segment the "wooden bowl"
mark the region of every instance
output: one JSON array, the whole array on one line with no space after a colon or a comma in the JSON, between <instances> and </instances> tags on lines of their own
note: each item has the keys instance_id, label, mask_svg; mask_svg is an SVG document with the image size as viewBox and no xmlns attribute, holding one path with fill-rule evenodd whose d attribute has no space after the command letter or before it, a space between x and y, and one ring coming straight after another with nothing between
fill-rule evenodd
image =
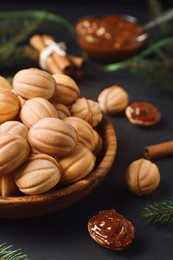
<instances>
[{"instance_id":1,"label":"wooden bowl","mask_svg":"<svg viewBox=\"0 0 173 260\"><path fill-rule=\"evenodd\" d=\"M97 163L95 168L88 176L81 180L69 186L52 191L46 193L41 195L34 195L28 196L24 195L16 197L0 197L0 218L26 218L44 215L58 211L71 205L75 203L80 200L92 191L96 187L100 184L109 171L113 163L116 153L117 148L117 144L116 135L113 127L109 121L104 117L97 130L101 135L103 139L103 149L102 153L98 159L97 157Z\"/></svg>"}]
</instances>

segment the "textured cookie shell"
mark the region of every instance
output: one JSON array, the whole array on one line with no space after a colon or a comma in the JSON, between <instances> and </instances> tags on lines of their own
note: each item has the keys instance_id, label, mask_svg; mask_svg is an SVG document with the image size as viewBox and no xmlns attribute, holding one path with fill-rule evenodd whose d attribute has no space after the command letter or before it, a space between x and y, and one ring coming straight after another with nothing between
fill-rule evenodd
<instances>
[{"instance_id":1,"label":"textured cookie shell","mask_svg":"<svg viewBox=\"0 0 173 260\"><path fill-rule=\"evenodd\" d=\"M75 146L77 142L77 133L73 126L72 127L69 123L62 121L64 120L53 118L43 118L31 127L28 134L28 138L29 142L33 148L39 152L49 154L54 154L58 156L61 156L66 154L70 152Z\"/></svg>"},{"instance_id":2,"label":"textured cookie shell","mask_svg":"<svg viewBox=\"0 0 173 260\"><path fill-rule=\"evenodd\" d=\"M105 89L99 94L98 98L98 102L100 106L102 111L109 114L115 114L121 112L125 109L129 102L129 98L127 92L122 88L116 85L114 85L110 87Z\"/></svg>"},{"instance_id":3,"label":"textured cookie shell","mask_svg":"<svg viewBox=\"0 0 173 260\"><path fill-rule=\"evenodd\" d=\"M95 135L94 137L93 129L90 124L83 119L78 117L72 116L70 117L66 117L64 120L73 126L76 130L78 134L78 143L86 147L91 150L93 150L95 145L94 141Z\"/></svg>"},{"instance_id":4,"label":"textured cookie shell","mask_svg":"<svg viewBox=\"0 0 173 260\"><path fill-rule=\"evenodd\" d=\"M67 117L71 116L70 110L69 109L66 105L59 103L53 103L54 106L57 112L58 116L59 119L63 119Z\"/></svg>"},{"instance_id":5,"label":"textured cookie shell","mask_svg":"<svg viewBox=\"0 0 173 260\"><path fill-rule=\"evenodd\" d=\"M48 191L54 187L59 181L61 177L61 171L59 166L55 159L48 155L42 154L36 154L38 155L33 155L29 157L26 163L25 163L20 167L19 167L14 176L16 185L17 185L20 191L26 194L30 195L37 194L41 194Z\"/></svg>"},{"instance_id":6,"label":"textured cookie shell","mask_svg":"<svg viewBox=\"0 0 173 260\"><path fill-rule=\"evenodd\" d=\"M92 152L90 150L83 146L77 145L73 150L73 152L64 157L59 160L58 161L62 171L62 177L60 182L64 185L70 184L75 182L83 178L89 174L93 169L95 165L96 159Z\"/></svg>"},{"instance_id":7,"label":"textured cookie shell","mask_svg":"<svg viewBox=\"0 0 173 260\"><path fill-rule=\"evenodd\" d=\"M11 92L6 92L0 92L0 123L2 123L9 120L13 120L16 117L19 112L20 108L20 103L19 98L15 94Z\"/></svg>"},{"instance_id":8,"label":"textured cookie shell","mask_svg":"<svg viewBox=\"0 0 173 260\"><path fill-rule=\"evenodd\" d=\"M92 127L94 127L100 123L102 119L103 115L102 113L99 105L98 102L88 99L87 99L84 97L80 98L78 98L72 105L70 110L72 115L78 117L82 118L83 119L89 123Z\"/></svg>"},{"instance_id":9,"label":"textured cookie shell","mask_svg":"<svg viewBox=\"0 0 173 260\"><path fill-rule=\"evenodd\" d=\"M55 79L56 83L55 91L54 95L51 100L52 102L57 103L61 103L65 105L69 105L73 103L80 95L80 91L79 88L74 80L70 77L66 75L60 74L54 74L53 77Z\"/></svg>"},{"instance_id":10,"label":"textured cookie shell","mask_svg":"<svg viewBox=\"0 0 173 260\"><path fill-rule=\"evenodd\" d=\"M53 96L55 89L55 81L51 74L45 71L35 68L30 68L28 69L24 69L19 71L15 74L12 82L12 86L17 94L18 95L19 95L25 99L30 99L36 97L42 97L48 99L49 99Z\"/></svg>"},{"instance_id":11,"label":"textured cookie shell","mask_svg":"<svg viewBox=\"0 0 173 260\"><path fill-rule=\"evenodd\" d=\"M27 126L22 123L18 121L8 121L4 122L4 123L0 125L0 135L7 134L19 135L26 139L27 139L28 134L28 130Z\"/></svg>"},{"instance_id":12,"label":"textured cookie shell","mask_svg":"<svg viewBox=\"0 0 173 260\"><path fill-rule=\"evenodd\" d=\"M48 117L53 117L57 118L58 116L57 112L55 108L49 101L44 98L43 98L37 97L39 98L33 98L29 100L27 100L21 109L20 113L20 117L21 121L29 127L30 127L36 123L38 121L43 118Z\"/></svg>"},{"instance_id":13,"label":"textured cookie shell","mask_svg":"<svg viewBox=\"0 0 173 260\"><path fill-rule=\"evenodd\" d=\"M28 157L29 153L29 146L26 140L22 137L18 135L7 134L0 136L0 175L2 175L10 173L15 169L21 165Z\"/></svg>"},{"instance_id":14,"label":"textured cookie shell","mask_svg":"<svg viewBox=\"0 0 173 260\"><path fill-rule=\"evenodd\" d=\"M0 76L0 91L11 91L12 89L12 87L8 80L2 76Z\"/></svg>"},{"instance_id":15,"label":"textured cookie shell","mask_svg":"<svg viewBox=\"0 0 173 260\"><path fill-rule=\"evenodd\" d=\"M156 164L151 162L152 161L148 160L142 158L132 162L128 167L126 171L125 178L128 188L134 193L139 196L144 196L142 195L148 194L155 190L158 186L160 182L160 173L158 168Z\"/></svg>"},{"instance_id":16,"label":"textured cookie shell","mask_svg":"<svg viewBox=\"0 0 173 260\"><path fill-rule=\"evenodd\" d=\"M26 99L22 98L19 94L18 96L14 89L12 89L12 93L16 94L19 99L20 103L21 108L22 107L26 101Z\"/></svg>"}]
</instances>

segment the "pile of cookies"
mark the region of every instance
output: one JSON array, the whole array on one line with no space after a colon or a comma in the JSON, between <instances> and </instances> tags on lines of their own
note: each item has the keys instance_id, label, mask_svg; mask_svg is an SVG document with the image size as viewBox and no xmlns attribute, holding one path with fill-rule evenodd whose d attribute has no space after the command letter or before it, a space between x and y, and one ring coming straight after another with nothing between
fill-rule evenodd
<instances>
[{"instance_id":1,"label":"pile of cookies","mask_svg":"<svg viewBox=\"0 0 173 260\"><path fill-rule=\"evenodd\" d=\"M91 172L95 166L97 157L102 149L102 139L95 128L102 120L103 114L98 102L81 97L79 88L74 80L70 77L66 75L58 74L53 75L45 71L35 68L19 70L14 76L11 85L6 78L0 76L0 196L12 196L25 194L29 195L46 193L57 185L64 186L69 185L83 178Z\"/></svg>"}]
</instances>

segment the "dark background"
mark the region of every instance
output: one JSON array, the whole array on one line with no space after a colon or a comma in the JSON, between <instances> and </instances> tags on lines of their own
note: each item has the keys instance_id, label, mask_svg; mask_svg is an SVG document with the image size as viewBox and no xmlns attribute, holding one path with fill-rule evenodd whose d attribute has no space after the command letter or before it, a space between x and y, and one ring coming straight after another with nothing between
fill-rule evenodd
<instances>
[{"instance_id":1,"label":"dark background","mask_svg":"<svg viewBox=\"0 0 173 260\"><path fill-rule=\"evenodd\" d=\"M121 6L130 6L128 7L135 6L144 6L148 5L149 0L123 0L119 1L111 0L80 0L82 1L76 0L53 0L49 0L49 6L50 4L57 5L81 5L89 5L89 4L93 5L97 5L99 9L100 4L101 5L104 5L109 6L107 5ZM33 5L38 6L44 6L48 4L46 1L36 1L32 0L28 1L16 0L10 0L7 2L3 1L0 6L4 6L15 9L17 6L17 8L20 6L29 6ZM167 7L171 7L172 5L172 1L170 0L160 0L160 4L163 6Z\"/></svg>"}]
</instances>

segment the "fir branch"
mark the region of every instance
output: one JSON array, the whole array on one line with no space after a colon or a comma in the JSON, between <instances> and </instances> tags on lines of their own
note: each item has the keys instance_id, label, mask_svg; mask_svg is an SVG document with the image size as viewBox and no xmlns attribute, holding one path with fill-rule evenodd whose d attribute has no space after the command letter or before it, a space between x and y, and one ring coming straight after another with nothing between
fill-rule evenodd
<instances>
[{"instance_id":1,"label":"fir branch","mask_svg":"<svg viewBox=\"0 0 173 260\"><path fill-rule=\"evenodd\" d=\"M62 17L51 12L43 10L26 10L22 11L14 11L0 12L0 19L4 19L13 20L19 19L34 18L41 19L44 21L50 21L66 27L67 30L72 33L74 32L74 27L69 21Z\"/></svg>"},{"instance_id":2,"label":"fir branch","mask_svg":"<svg viewBox=\"0 0 173 260\"><path fill-rule=\"evenodd\" d=\"M142 217L145 219L146 223L153 224L162 224L166 223L171 224L173 221L173 198L169 199L171 200L167 200L160 202L148 205L145 206L142 211Z\"/></svg>"},{"instance_id":3,"label":"fir branch","mask_svg":"<svg viewBox=\"0 0 173 260\"><path fill-rule=\"evenodd\" d=\"M148 0L147 3L148 1L149 10L151 14L151 16L152 18L150 19L156 18L162 14L163 10L162 4L160 0ZM158 25L158 29L163 33L167 31L168 30L167 23L162 23Z\"/></svg>"},{"instance_id":4,"label":"fir branch","mask_svg":"<svg viewBox=\"0 0 173 260\"><path fill-rule=\"evenodd\" d=\"M152 17L156 18L157 17L162 13L162 7L160 1L156 0L148 0L147 3L148 1L148 5L152 14Z\"/></svg>"},{"instance_id":5,"label":"fir branch","mask_svg":"<svg viewBox=\"0 0 173 260\"><path fill-rule=\"evenodd\" d=\"M168 89L172 88L172 83L173 77L172 73L173 67L173 62L172 60L165 57L161 60L160 61L157 59L150 59L152 60L146 59L142 60L135 64L134 65L134 66L129 69L138 76L143 78L148 83L153 83L156 85L162 85L165 89L167 88ZM159 71L159 76L158 74Z\"/></svg>"},{"instance_id":6,"label":"fir branch","mask_svg":"<svg viewBox=\"0 0 173 260\"><path fill-rule=\"evenodd\" d=\"M0 51L0 61L3 60L8 59L11 55L12 54L16 52L18 48L18 45L23 41L32 33L39 27L42 21L39 19L37 20L25 22L27 21L23 20L25 21L21 24L24 25L18 29L21 29L13 35L8 36L8 38L6 35L6 42L3 42L0 46L1 46Z\"/></svg>"},{"instance_id":7,"label":"fir branch","mask_svg":"<svg viewBox=\"0 0 173 260\"><path fill-rule=\"evenodd\" d=\"M11 247L13 246L9 245L11 246L6 246L6 243L2 244L0 246L0 259L3 260L29 260L28 256L27 255L22 253L21 250L22 249L12 250Z\"/></svg>"}]
</instances>

